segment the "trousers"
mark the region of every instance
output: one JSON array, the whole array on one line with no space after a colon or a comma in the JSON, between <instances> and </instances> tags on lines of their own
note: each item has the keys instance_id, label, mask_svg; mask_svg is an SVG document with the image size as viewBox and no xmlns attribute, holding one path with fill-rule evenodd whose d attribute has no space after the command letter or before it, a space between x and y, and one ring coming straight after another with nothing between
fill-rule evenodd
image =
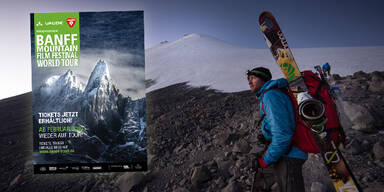
<instances>
[{"instance_id":1,"label":"trousers","mask_svg":"<svg viewBox=\"0 0 384 192\"><path fill-rule=\"evenodd\" d=\"M303 165L306 161L302 159L292 158L281 157L277 162L272 165L273 169L273 172L278 185L278 191L281 192L305 192L304 181L302 174L302 169Z\"/></svg>"}]
</instances>

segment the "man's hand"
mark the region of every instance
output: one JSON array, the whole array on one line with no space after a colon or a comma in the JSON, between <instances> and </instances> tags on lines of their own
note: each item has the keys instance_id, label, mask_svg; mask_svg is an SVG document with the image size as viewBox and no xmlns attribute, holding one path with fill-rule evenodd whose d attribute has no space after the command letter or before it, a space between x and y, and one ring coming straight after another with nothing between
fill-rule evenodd
<instances>
[{"instance_id":1,"label":"man's hand","mask_svg":"<svg viewBox=\"0 0 384 192\"><path fill-rule=\"evenodd\" d=\"M254 167L257 169L258 168L266 168L269 166L263 161L265 160L261 157L258 158L254 160L256 161L252 162L254 163Z\"/></svg>"},{"instance_id":2,"label":"man's hand","mask_svg":"<svg viewBox=\"0 0 384 192\"><path fill-rule=\"evenodd\" d=\"M268 166L264 161L264 159L262 158L258 158L258 162L257 160L258 166L257 164L258 168L267 168Z\"/></svg>"}]
</instances>

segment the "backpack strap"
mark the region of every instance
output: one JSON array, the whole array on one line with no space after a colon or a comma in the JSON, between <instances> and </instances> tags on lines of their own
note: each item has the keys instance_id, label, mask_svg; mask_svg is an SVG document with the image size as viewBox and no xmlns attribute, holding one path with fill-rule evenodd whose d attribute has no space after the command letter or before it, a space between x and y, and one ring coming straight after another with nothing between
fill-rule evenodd
<instances>
[{"instance_id":1,"label":"backpack strap","mask_svg":"<svg viewBox=\"0 0 384 192\"><path fill-rule=\"evenodd\" d=\"M263 114L258 124L258 127L260 125L262 120L263 120L266 115L265 109L262 101L261 102ZM265 90L262 95L260 100L262 100L263 100L264 94L269 91L275 89L279 90L283 92L280 88L272 88Z\"/></svg>"},{"instance_id":2,"label":"backpack strap","mask_svg":"<svg viewBox=\"0 0 384 192\"><path fill-rule=\"evenodd\" d=\"M262 95L260 100L262 107L261 105L263 113L263 114L257 124L257 127L261 127L260 126L266 115L265 109L263 104L262 100L264 96L264 94L270 90L275 89L279 89L277 88L272 88L265 90Z\"/></svg>"},{"instance_id":3,"label":"backpack strap","mask_svg":"<svg viewBox=\"0 0 384 192\"><path fill-rule=\"evenodd\" d=\"M262 100L264 96L265 93L271 90L278 90L282 92L288 96L290 99L289 91L291 90L288 88L271 88L269 89L268 89L264 91L260 100ZM258 128L265 117L266 115L266 113L264 107L263 102L261 102L262 108L263 113L264 113L258 123ZM285 154L287 154L291 151L293 146L294 146L294 143L293 136L292 136L289 147L286 152ZM295 122L297 122L296 116L297 116L295 113Z\"/></svg>"}]
</instances>

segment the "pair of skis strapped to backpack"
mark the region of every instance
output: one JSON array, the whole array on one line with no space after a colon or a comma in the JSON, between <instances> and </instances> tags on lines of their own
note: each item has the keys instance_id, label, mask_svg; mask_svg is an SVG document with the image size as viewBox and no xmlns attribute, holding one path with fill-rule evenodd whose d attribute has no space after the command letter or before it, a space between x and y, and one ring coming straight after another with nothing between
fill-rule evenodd
<instances>
[{"instance_id":1,"label":"pair of skis strapped to backpack","mask_svg":"<svg viewBox=\"0 0 384 192\"><path fill-rule=\"evenodd\" d=\"M285 38L273 15L269 12L263 12L259 18L259 23L266 42L274 58L278 64L289 84L289 86L297 100L298 112L311 131L312 136L316 143L320 153L324 161L335 188L337 192L350 192L361 191L359 186L351 171L347 165L345 160L332 139L330 134L327 133L327 123L324 122L327 121L325 113L326 107L322 102L314 98L310 93L310 87L307 86L301 73L295 61Z\"/></svg>"}]
</instances>

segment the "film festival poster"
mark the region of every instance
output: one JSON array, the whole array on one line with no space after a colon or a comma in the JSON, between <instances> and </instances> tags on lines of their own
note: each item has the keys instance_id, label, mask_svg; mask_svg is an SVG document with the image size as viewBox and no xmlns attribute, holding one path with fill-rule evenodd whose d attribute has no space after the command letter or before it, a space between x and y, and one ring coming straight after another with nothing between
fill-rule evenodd
<instances>
[{"instance_id":1,"label":"film festival poster","mask_svg":"<svg viewBox=\"0 0 384 192\"><path fill-rule=\"evenodd\" d=\"M51 173L143 171L147 170L145 79L144 30L143 11L118 11L114 12L76 12L54 13L32 13L30 17L31 24L32 86L33 145L34 173L38 174Z\"/></svg>"}]
</instances>

